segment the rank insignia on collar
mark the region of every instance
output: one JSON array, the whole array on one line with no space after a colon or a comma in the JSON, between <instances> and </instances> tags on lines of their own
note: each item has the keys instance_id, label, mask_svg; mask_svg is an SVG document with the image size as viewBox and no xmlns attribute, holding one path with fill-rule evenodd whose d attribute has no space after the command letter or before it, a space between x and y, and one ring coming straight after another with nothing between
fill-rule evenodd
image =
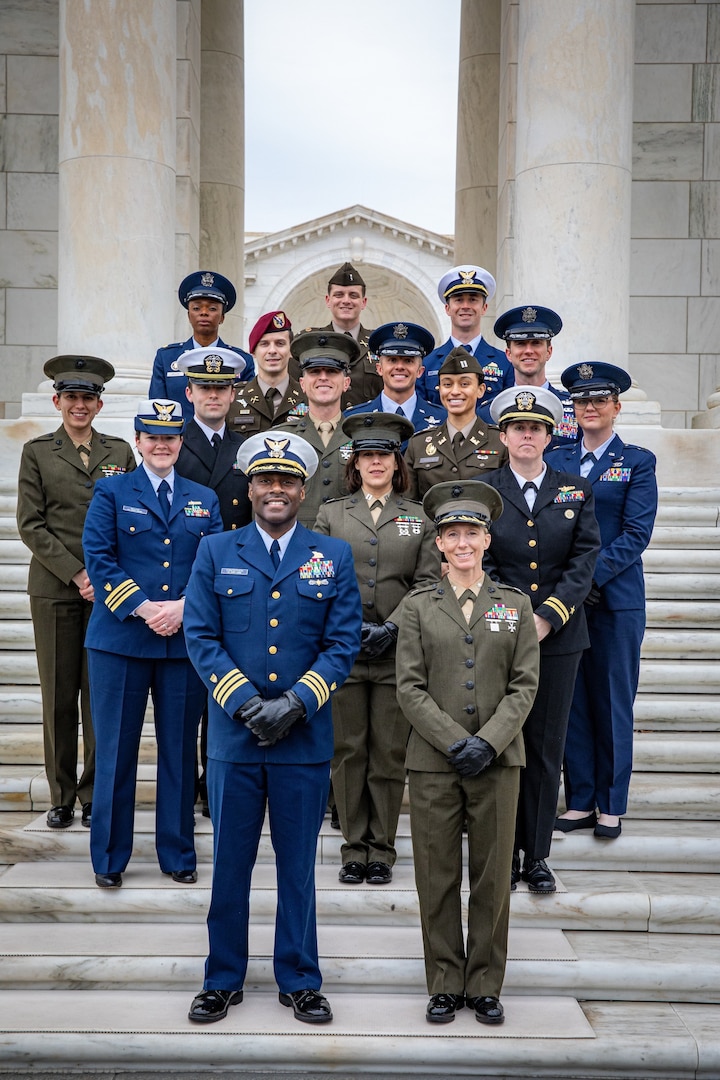
<instances>
[{"instance_id":1,"label":"rank insignia on collar","mask_svg":"<svg viewBox=\"0 0 720 1080\"><path fill-rule=\"evenodd\" d=\"M537 309L530 307L526 307L522 312L521 317L523 322L527 323L531 323L536 321L537 317Z\"/></svg>"}]
</instances>

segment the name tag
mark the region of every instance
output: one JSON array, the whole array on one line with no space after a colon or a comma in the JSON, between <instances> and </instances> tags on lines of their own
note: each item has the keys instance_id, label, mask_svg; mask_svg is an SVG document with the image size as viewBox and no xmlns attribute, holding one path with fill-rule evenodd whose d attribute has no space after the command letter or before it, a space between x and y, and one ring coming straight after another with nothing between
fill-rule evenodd
<instances>
[{"instance_id":1,"label":"name tag","mask_svg":"<svg viewBox=\"0 0 720 1080\"><path fill-rule=\"evenodd\" d=\"M249 571L247 568L227 567L222 567L220 571L221 575L233 575L244 576L248 575Z\"/></svg>"},{"instance_id":2,"label":"name tag","mask_svg":"<svg viewBox=\"0 0 720 1080\"><path fill-rule=\"evenodd\" d=\"M123 504L122 511L126 512L144 515L148 515L148 510L143 508L128 506Z\"/></svg>"}]
</instances>

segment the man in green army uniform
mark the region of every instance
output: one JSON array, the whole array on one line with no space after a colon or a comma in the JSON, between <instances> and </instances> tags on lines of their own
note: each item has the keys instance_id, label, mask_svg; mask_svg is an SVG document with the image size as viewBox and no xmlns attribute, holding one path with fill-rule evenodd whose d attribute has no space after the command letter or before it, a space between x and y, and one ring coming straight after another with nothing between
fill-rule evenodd
<instances>
[{"instance_id":1,"label":"man in green army uniform","mask_svg":"<svg viewBox=\"0 0 720 1080\"><path fill-rule=\"evenodd\" d=\"M72 355L55 356L44 365L44 372L54 383L53 403L63 419L58 429L30 441L23 447L18 482L17 522L21 539L31 552L28 586L43 704L44 756L52 806L46 818L49 828L65 828L73 822L76 798L82 806L82 825L90 827L95 763L95 742L91 717L84 638L95 595L86 571L81 539L87 509L96 479L133 470L136 464L131 447L122 438L98 433L91 425L102 407L101 392L114 374L113 366L99 357ZM79 695L83 729L84 765L81 777L77 779Z\"/></svg>"},{"instance_id":2,"label":"man in green army uniform","mask_svg":"<svg viewBox=\"0 0 720 1080\"><path fill-rule=\"evenodd\" d=\"M438 483L467 479L482 480L484 474L504 464L508 456L496 428L488 425L476 415L477 400L483 397L485 388L483 371L477 359L460 346L450 352L439 370L439 390L441 402L448 414L446 422L432 429L417 432L409 441L405 456L410 479L408 497L421 500L429 490Z\"/></svg>"},{"instance_id":3,"label":"man in green army uniform","mask_svg":"<svg viewBox=\"0 0 720 1080\"><path fill-rule=\"evenodd\" d=\"M288 368L291 357L292 325L286 314L279 310L262 314L249 334L249 346L257 373L256 377L246 382L238 383L235 397L228 414L228 424L231 431L246 436L267 430L285 422L290 414L297 415L307 411L306 400L298 381L290 376Z\"/></svg>"},{"instance_id":4,"label":"man in green army uniform","mask_svg":"<svg viewBox=\"0 0 720 1080\"><path fill-rule=\"evenodd\" d=\"M320 505L346 494L345 467L352 453L352 442L342 430L341 398L350 384L349 370L353 360L357 357L359 346L352 336L324 331L304 331L293 340L291 350L300 367L300 383L308 402L308 410L304 415L289 416L287 422L273 430L295 432L313 447L319 458L318 470L305 483L305 499L300 505L298 520L308 528L313 528Z\"/></svg>"}]
</instances>

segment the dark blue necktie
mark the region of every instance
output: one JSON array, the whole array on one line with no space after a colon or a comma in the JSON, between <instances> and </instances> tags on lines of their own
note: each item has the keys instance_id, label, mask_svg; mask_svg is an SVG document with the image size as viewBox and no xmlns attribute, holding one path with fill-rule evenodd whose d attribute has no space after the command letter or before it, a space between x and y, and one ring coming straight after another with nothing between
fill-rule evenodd
<instances>
[{"instance_id":1,"label":"dark blue necktie","mask_svg":"<svg viewBox=\"0 0 720 1080\"><path fill-rule=\"evenodd\" d=\"M270 555L275 569L277 570L280 564L280 548L279 541L275 538L270 547Z\"/></svg>"},{"instance_id":2,"label":"dark blue necktie","mask_svg":"<svg viewBox=\"0 0 720 1080\"><path fill-rule=\"evenodd\" d=\"M170 491L171 491L169 483L163 479L158 487L157 494L161 509L166 521L169 521L170 505Z\"/></svg>"},{"instance_id":3,"label":"dark blue necktie","mask_svg":"<svg viewBox=\"0 0 720 1080\"><path fill-rule=\"evenodd\" d=\"M472 348L470 344L463 344L462 346L468 353L472 354Z\"/></svg>"}]
</instances>

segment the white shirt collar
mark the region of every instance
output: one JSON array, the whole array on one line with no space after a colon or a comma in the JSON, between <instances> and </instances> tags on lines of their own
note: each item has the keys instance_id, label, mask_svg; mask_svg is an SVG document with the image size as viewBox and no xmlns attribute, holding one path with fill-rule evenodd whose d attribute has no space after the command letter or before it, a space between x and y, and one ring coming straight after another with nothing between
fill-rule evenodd
<instances>
[{"instance_id":1,"label":"white shirt collar","mask_svg":"<svg viewBox=\"0 0 720 1080\"><path fill-rule=\"evenodd\" d=\"M405 401L401 403L391 400L383 391L381 394L381 408L384 413L397 413L398 407L402 408L403 413L407 419L412 419L417 403L417 394L415 393Z\"/></svg>"},{"instance_id":2,"label":"white shirt collar","mask_svg":"<svg viewBox=\"0 0 720 1080\"><path fill-rule=\"evenodd\" d=\"M474 354L477 347L482 339L482 334L479 335L468 342L461 342L451 335L450 339L454 347L460 347L464 348L469 345L473 354Z\"/></svg>"},{"instance_id":3,"label":"white shirt collar","mask_svg":"<svg viewBox=\"0 0 720 1080\"><path fill-rule=\"evenodd\" d=\"M216 431L205 424L195 415L194 418L195 422L211 444L213 437L217 433L222 440L224 436L226 425L224 422L222 428Z\"/></svg>"},{"instance_id":4,"label":"white shirt collar","mask_svg":"<svg viewBox=\"0 0 720 1080\"><path fill-rule=\"evenodd\" d=\"M159 476L146 466L145 462L142 462L140 467L144 469L153 487L155 494L157 494L159 486L163 480L166 480L170 488L171 496L174 492L175 476L174 466L168 476L164 477Z\"/></svg>"},{"instance_id":5,"label":"white shirt collar","mask_svg":"<svg viewBox=\"0 0 720 1080\"><path fill-rule=\"evenodd\" d=\"M263 542L269 554L274 539L277 539L280 547L280 555L281 561L284 556L291 539L297 526L297 522L293 525L291 529L282 535L281 537L275 538L271 536L266 532L255 522L256 527Z\"/></svg>"}]
</instances>

